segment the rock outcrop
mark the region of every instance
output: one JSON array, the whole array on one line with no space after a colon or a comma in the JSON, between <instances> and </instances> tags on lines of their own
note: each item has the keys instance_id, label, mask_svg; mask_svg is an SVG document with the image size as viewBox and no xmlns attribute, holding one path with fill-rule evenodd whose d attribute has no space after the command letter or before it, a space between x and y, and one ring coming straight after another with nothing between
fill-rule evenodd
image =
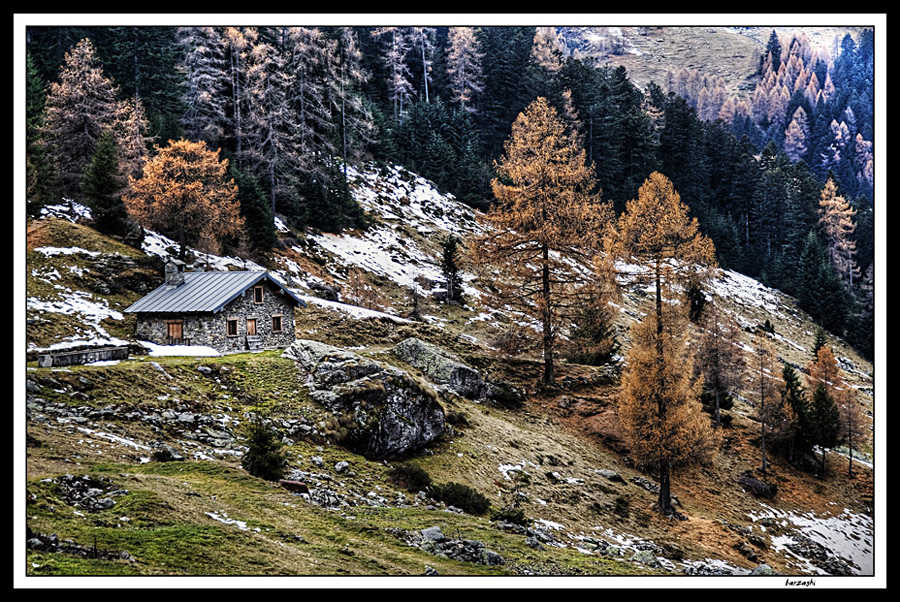
<instances>
[{"instance_id":1,"label":"rock outcrop","mask_svg":"<svg viewBox=\"0 0 900 602\"><path fill-rule=\"evenodd\" d=\"M458 395L471 399L481 399L487 397L490 393L490 387L478 371L466 365L454 355L435 345L416 338L408 338L393 347L392 353L406 363L420 370L432 381L447 388Z\"/></svg>"},{"instance_id":2,"label":"rock outcrop","mask_svg":"<svg viewBox=\"0 0 900 602\"><path fill-rule=\"evenodd\" d=\"M343 425L340 440L345 447L370 459L380 459L412 452L420 449L442 434L444 427L444 412L435 395L402 370L361 356L355 353L315 341L299 340L286 349L284 356L294 360L306 378L311 397L330 411Z\"/></svg>"}]
</instances>

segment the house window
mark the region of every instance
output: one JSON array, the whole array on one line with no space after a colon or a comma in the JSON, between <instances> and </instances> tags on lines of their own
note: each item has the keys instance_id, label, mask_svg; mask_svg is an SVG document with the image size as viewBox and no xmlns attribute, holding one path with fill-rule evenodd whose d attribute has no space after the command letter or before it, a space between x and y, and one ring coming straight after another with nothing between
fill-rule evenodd
<instances>
[{"instance_id":1,"label":"house window","mask_svg":"<svg viewBox=\"0 0 900 602\"><path fill-rule=\"evenodd\" d=\"M272 333L280 333L282 330L282 315L273 315L272 318Z\"/></svg>"},{"instance_id":2,"label":"house window","mask_svg":"<svg viewBox=\"0 0 900 602\"><path fill-rule=\"evenodd\" d=\"M237 333L238 327L238 319L227 319L226 323L226 327L227 335L231 337L237 336L238 332Z\"/></svg>"},{"instance_id":3,"label":"house window","mask_svg":"<svg viewBox=\"0 0 900 602\"><path fill-rule=\"evenodd\" d=\"M259 304L263 304L263 292L264 288L261 286L255 286L253 290L254 299L254 303Z\"/></svg>"},{"instance_id":4,"label":"house window","mask_svg":"<svg viewBox=\"0 0 900 602\"><path fill-rule=\"evenodd\" d=\"M179 340L183 339L183 320L167 320L166 322L167 338L171 340Z\"/></svg>"},{"instance_id":5,"label":"house window","mask_svg":"<svg viewBox=\"0 0 900 602\"><path fill-rule=\"evenodd\" d=\"M247 336L257 336L257 320L254 318L247 318Z\"/></svg>"}]
</instances>

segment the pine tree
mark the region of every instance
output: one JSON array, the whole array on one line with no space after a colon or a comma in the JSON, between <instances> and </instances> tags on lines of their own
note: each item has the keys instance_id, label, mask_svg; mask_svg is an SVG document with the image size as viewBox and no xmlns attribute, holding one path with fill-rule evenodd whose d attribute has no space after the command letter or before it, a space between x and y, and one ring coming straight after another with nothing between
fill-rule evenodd
<instances>
[{"instance_id":1,"label":"pine tree","mask_svg":"<svg viewBox=\"0 0 900 602\"><path fill-rule=\"evenodd\" d=\"M823 477L826 473L827 468L826 461L826 449L834 447L840 443L840 414L837 406L825 383L820 382L815 385L810 409L811 427L811 438L814 445L818 445L821 449L821 468L820 472Z\"/></svg>"},{"instance_id":2,"label":"pine tree","mask_svg":"<svg viewBox=\"0 0 900 602\"><path fill-rule=\"evenodd\" d=\"M422 85L422 92L420 95L426 103L431 101L431 96L429 88L432 77L431 73L433 61L435 28L423 27L410 27L407 34L409 38L411 49L411 53L415 55L421 69L420 73Z\"/></svg>"},{"instance_id":3,"label":"pine tree","mask_svg":"<svg viewBox=\"0 0 900 602\"><path fill-rule=\"evenodd\" d=\"M401 121L414 93L414 88L407 60L410 49L410 41L405 28L395 27L380 27L373 31L373 35L383 39L383 60L387 68L388 76L387 86L393 109L393 116L395 121Z\"/></svg>"},{"instance_id":4,"label":"pine tree","mask_svg":"<svg viewBox=\"0 0 900 602\"><path fill-rule=\"evenodd\" d=\"M65 61L59 73L59 81L51 83L46 102L41 137L46 149L48 158L56 173L61 194L72 194L77 191L85 169L93 157L96 145L104 131L116 128L120 115L120 105L114 85L104 73L90 40L84 39L66 54Z\"/></svg>"},{"instance_id":5,"label":"pine tree","mask_svg":"<svg viewBox=\"0 0 900 602\"><path fill-rule=\"evenodd\" d=\"M818 356L819 351L826 345L827 341L825 329L819 326L816 330L812 352L812 361L814 361Z\"/></svg>"},{"instance_id":6,"label":"pine tree","mask_svg":"<svg viewBox=\"0 0 900 602\"><path fill-rule=\"evenodd\" d=\"M785 425L789 420L789 416L785 412L785 408L780 402L780 396L776 396L777 384L777 377L774 373L775 361L774 349L770 340L765 332L758 332L755 337L754 348L754 373L756 378L755 391L758 396L758 404L756 414L761 426L761 472L766 473L768 469L767 442L773 438L773 433L780 433L784 431Z\"/></svg>"},{"instance_id":7,"label":"pine tree","mask_svg":"<svg viewBox=\"0 0 900 602\"><path fill-rule=\"evenodd\" d=\"M825 449L837 446L841 441L841 417L838 399L842 398L847 385L842 377L831 347L823 346L819 351L815 360L809 364L808 369L809 388L814 391L811 408L812 443L822 448L822 457L821 472L823 476L826 471L826 462Z\"/></svg>"},{"instance_id":8,"label":"pine tree","mask_svg":"<svg viewBox=\"0 0 900 602\"><path fill-rule=\"evenodd\" d=\"M331 63L337 62L337 67L332 66L332 71L337 70L330 77L331 87L329 97L331 101L332 112L339 116L339 128L345 179L347 164L360 160L374 143L377 132L373 115L365 95L365 87L371 77L363 65L363 57L355 31L349 27L342 27L331 33L337 46Z\"/></svg>"},{"instance_id":9,"label":"pine tree","mask_svg":"<svg viewBox=\"0 0 900 602\"><path fill-rule=\"evenodd\" d=\"M143 103L139 96L123 101L121 105L122 115L118 125L117 136L119 152L120 169L125 176L140 177L152 143L153 138L148 135L149 126Z\"/></svg>"},{"instance_id":10,"label":"pine tree","mask_svg":"<svg viewBox=\"0 0 900 602\"><path fill-rule=\"evenodd\" d=\"M230 118L230 129L233 140L232 146L237 169L246 169L242 162L244 155L243 141L244 137L244 111L246 103L245 96L246 63L248 54L258 35L254 28L226 27L223 31L223 37L227 59Z\"/></svg>"},{"instance_id":11,"label":"pine tree","mask_svg":"<svg viewBox=\"0 0 900 602\"><path fill-rule=\"evenodd\" d=\"M455 234L450 234L443 240L442 249L441 270L445 280L445 284L447 291L446 300L451 303L460 303L462 300L462 279L459 267L460 240Z\"/></svg>"},{"instance_id":12,"label":"pine tree","mask_svg":"<svg viewBox=\"0 0 900 602\"><path fill-rule=\"evenodd\" d=\"M128 215L121 196L125 186L125 179L121 173L114 133L110 130L106 130L98 141L92 161L86 170L81 184L81 188L87 204L92 210L92 216L96 229L107 234L119 235L124 234L128 226Z\"/></svg>"},{"instance_id":13,"label":"pine tree","mask_svg":"<svg viewBox=\"0 0 900 602\"><path fill-rule=\"evenodd\" d=\"M808 148L809 128L806 113L801 106L794 113L792 119L785 132L785 138L784 143L785 153L793 163L805 158Z\"/></svg>"},{"instance_id":14,"label":"pine tree","mask_svg":"<svg viewBox=\"0 0 900 602\"><path fill-rule=\"evenodd\" d=\"M229 83L228 59L225 41L221 29L210 27L180 27L176 33L181 53L178 69L183 75L185 82L182 100L185 110L180 120L188 139L205 142L214 148L221 144L230 125L227 112Z\"/></svg>"},{"instance_id":15,"label":"pine tree","mask_svg":"<svg viewBox=\"0 0 900 602\"><path fill-rule=\"evenodd\" d=\"M674 302L693 283L700 283L710 277L715 266L713 245L699 230L697 219L688 219L688 209L670 181L660 173L654 171L640 188L637 199L629 201L616 229L609 232L606 241L608 255L624 262L637 264L637 269L629 270L634 282L651 283L655 291L655 306L633 338L633 345L628 357L628 376L623 375L623 388L619 412L630 441L642 462L658 471L660 487L659 510L667 514L673 512L669 496L671 471L679 465L707 457L716 446L710 421L700 419L700 383L691 382L693 359L688 353L681 338L687 319L686 303L663 303L663 297Z\"/></svg>"},{"instance_id":16,"label":"pine tree","mask_svg":"<svg viewBox=\"0 0 900 602\"><path fill-rule=\"evenodd\" d=\"M598 247L598 235L611 217L611 207L599 202L592 166L585 163L585 152L544 97L534 101L514 122L511 136L505 145L506 152L495 167L499 176L491 184L498 204L485 216L489 232L469 245L477 261L500 268L504 274L494 283L499 290L495 300L502 305L509 305L526 320L535 324L540 331L544 365L542 381L548 385L554 383L554 357L560 330L579 302L579 288L591 280L592 275L580 272L574 265L590 266Z\"/></svg>"},{"instance_id":17,"label":"pine tree","mask_svg":"<svg viewBox=\"0 0 900 602\"><path fill-rule=\"evenodd\" d=\"M250 427L247 442L248 449L242 457L241 464L245 471L253 475L269 481L277 481L283 477L289 462L281 451L282 445L274 429L257 413Z\"/></svg>"},{"instance_id":18,"label":"pine tree","mask_svg":"<svg viewBox=\"0 0 900 602\"><path fill-rule=\"evenodd\" d=\"M785 363L782 369L782 383L779 388L781 403L791 418L789 426L789 431L785 440L788 445L788 460L795 464L802 454L808 453L812 449L811 414L811 408L797 371L790 364Z\"/></svg>"},{"instance_id":19,"label":"pine tree","mask_svg":"<svg viewBox=\"0 0 900 602\"><path fill-rule=\"evenodd\" d=\"M26 126L26 201L29 213L33 214L47 200L48 181L52 178L44 156L44 148L40 141L46 97L46 87L34 63L30 52L26 56Z\"/></svg>"},{"instance_id":20,"label":"pine tree","mask_svg":"<svg viewBox=\"0 0 900 602\"><path fill-rule=\"evenodd\" d=\"M240 204L240 213L245 222L247 235L251 250L261 253L265 253L271 250L277 242L274 221L274 216L271 211L271 207L264 192L253 175L238 171L232 166L230 173L237 187L237 199Z\"/></svg>"},{"instance_id":21,"label":"pine tree","mask_svg":"<svg viewBox=\"0 0 900 602\"><path fill-rule=\"evenodd\" d=\"M255 40L251 39L243 65L246 70L243 77L243 100L240 168L254 175L266 191L273 215L280 207L291 208L296 202L296 181L303 165L299 152L300 148L297 143L301 139L297 117L290 102L289 92L293 85L296 75L285 68L285 56L275 45L260 34Z\"/></svg>"}]
</instances>

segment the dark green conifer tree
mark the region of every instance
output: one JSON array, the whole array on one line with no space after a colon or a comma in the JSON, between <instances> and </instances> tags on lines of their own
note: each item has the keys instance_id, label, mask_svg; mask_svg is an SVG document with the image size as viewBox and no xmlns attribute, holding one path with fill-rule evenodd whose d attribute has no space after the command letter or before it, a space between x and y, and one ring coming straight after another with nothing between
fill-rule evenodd
<instances>
[{"instance_id":1,"label":"dark green conifer tree","mask_svg":"<svg viewBox=\"0 0 900 602\"><path fill-rule=\"evenodd\" d=\"M826 449L830 449L836 446L841 442L840 431L840 412L825 383L819 382L816 386L813 394L810 412L812 443L821 448L821 475L824 476L826 472Z\"/></svg>"},{"instance_id":2,"label":"dark green conifer tree","mask_svg":"<svg viewBox=\"0 0 900 602\"><path fill-rule=\"evenodd\" d=\"M782 372L783 383L780 388L782 406L790 409L792 416L791 436L787 440L788 448L787 453L789 461L796 464L801 459L803 455L811 451L813 437L809 402L797 371L789 364L785 363Z\"/></svg>"},{"instance_id":3,"label":"dark green conifer tree","mask_svg":"<svg viewBox=\"0 0 900 602\"><path fill-rule=\"evenodd\" d=\"M462 302L462 279L459 267L460 238L453 234L449 234L444 240L442 247L441 269L445 280L445 285L447 290L446 301L452 303L458 303Z\"/></svg>"},{"instance_id":4,"label":"dark green conifer tree","mask_svg":"<svg viewBox=\"0 0 900 602\"><path fill-rule=\"evenodd\" d=\"M241 465L248 473L269 481L277 481L283 477L288 465L288 459L281 453L282 444L273 428L263 420L258 413L251 424L247 441L248 449L242 458Z\"/></svg>"},{"instance_id":5,"label":"dark green conifer tree","mask_svg":"<svg viewBox=\"0 0 900 602\"><path fill-rule=\"evenodd\" d=\"M238 170L232 166L231 175L238 188L238 199L240 203L240 211L245 220L245 229L251 249L257 252L265 253L272 249L277 241L274 225L274 216L271 209L271 205L256 178L249 174Z\"/></svg>"},{"instance_id":6,"label":"dark green conifer tree","mask_svg":"<svg viewBox=\"0 0 900 602\"><path fill-rule=\"evenodd\" d=\"M125 181L120 172L116 140L111 130L106 130L99 138L91 161L86 169L81 184L81 189L87 205L91 208L95 228L101 232L113 235L123 235L129 227L130 221L122 197Z\"/></svg>"}]
</instances>

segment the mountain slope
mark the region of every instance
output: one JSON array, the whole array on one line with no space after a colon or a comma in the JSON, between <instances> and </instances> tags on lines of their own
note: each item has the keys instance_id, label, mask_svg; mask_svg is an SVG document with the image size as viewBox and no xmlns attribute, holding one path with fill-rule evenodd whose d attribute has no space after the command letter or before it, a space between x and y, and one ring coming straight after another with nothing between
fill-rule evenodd
<instances>
[{"instance_id":1,"label":"mountain slope","mask_svg":"<svg viewBox=\"0 0 900 602\"><path fill-rule=\"evenodd\" d=\"M440 396L451 428L420 454L383 463L350 453L335 441L328 412L312 400L294 364L276 352L198 358L134 356L126 362L54 370L29 367L26 377L27 525L35 542L27 553L27 574L344 575L533 575L748 574L762 564L786 575L872 574L872 470L858 461L855 479L845 479L846 458L829 452L829 478L817 479L773 457L772 481L779 487L775 499L760 501L741 488L739 478L759 464L758 431L749 391L737 404L716 463L674 475L673 488L687 521L672 521L653 513L652 477L631 465L615 419L615 386L604 369L562 363L557 389L538 389L540 362L534 357L509 358L489 349L494 323L503 317L482 311L477 273L466 273L466 306L442 305L431 293L440 290L439 243L449 231L464 237L478 229L475 213L412 174L394 169L353 174L354 194L375 220L372 229L341 235L282 232L286 245L272 260L277 275L313 303L298 314L298 337L321 341L382 360L391 346L413 335L452 352L483 373L528 392L521 404L477 403L449 394ZM117 312L155 285L168 242L150 235L141 252L113 242L82 225L50 215L29 224L27 337L31 353L54 346L129 340L129 320ZM749 330L769 319L779 358L801 366L809 359L816 328L790 298L730 271L712 288L712 295ZM416 464L438 483L461 482L488 497L495 511L517 503L527 520L524 527L454 511L438 500L398 487L388 473L403 460ZM258 411L268 416L286 439L292 478L305 481L311 493L299 496L240 470L246 426ZM436 527L459 547L476 540L505 560L501 565L435 556L422 542L421 530ZM874 409L872 367L840 341L829 339L866 408ZM618 333L627 347L627 327L647 308L643 290L624 291ZM349 304L354 265L378 294L370 309ZM223 269L248 265L238 259L199 258ZM422 322L408 318L416 288ZM426 375L393 360L425 382Z\"/></svg>"}]
</instances>

